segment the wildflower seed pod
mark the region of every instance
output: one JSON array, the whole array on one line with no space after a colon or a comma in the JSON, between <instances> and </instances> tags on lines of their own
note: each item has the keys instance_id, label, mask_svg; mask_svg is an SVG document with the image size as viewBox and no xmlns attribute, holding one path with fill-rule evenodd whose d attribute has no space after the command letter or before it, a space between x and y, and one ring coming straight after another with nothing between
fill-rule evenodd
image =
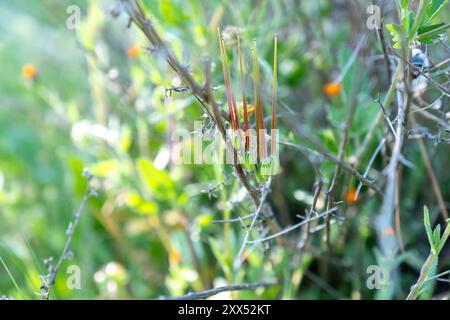
<instances>
[{"instance_id":1,"label":"wildflower seed pod","mask_svg":"<svg viewBox=\"0 0 450 320\"><path fill-rule=\"evenodd\" d=\"M271 157L267 157L267 158L263 160L257 165L255 173L256 178L258 182L258 183L262 183L266 181L271 175L272 169L272 161Z\"/></svg>"},{"instance_id":2,"label":"wildflower seed pod","mask_svg":"<svg viewBox=\"0 0 450 320\"><path fill-rule=\"evenodd\" d=\"M255 167L255 175L256 181L260 184L264 183L266 180L261 173L262 171L262 163L257 163Z\"/></svg>"},{"instance_id":3,"label":"wildflower seed pod","mask_svg":"<svg viewBox=\"0 0 450 320\"><path fill-rule=\"evenodd\" d=\"M279 167L279 159L272 156L269 156L264 160L260 163L259 170L258 174L262 180L262 181L266 181L268 178L277 174Z\"/></svg>"},{"instance_id":4,"label":"wildflower seed pod","mask_svg":"<svg viewBox=\"0 0 450 320\"><path fill-rule=\"evenodd\" d=\"M239 135L237 134L233 134L232 139L233 146L235 150L239 150L240 148L240 144L241 140Z\"/></svg>"},{"instance_id":5,"label":"wildflower seed pod","mask_svg":"<svg viewBox=\"0 0 450 320\"><path fill-rule=\"evenodd\" d=\"M255 170L255 166L256 160L253 154L249 151L248 150L245 154L244 164L244 168L249 172L253 172Z\"/></svg>"},{"instance_id":6,"label":"wildflower seed pod","mask_svg":"<svg viewBox=\"0 0 450 320\"><path fill-rule=\"evenodd\" d=\"M261 169L261 173L262 177L266 180L272 175L272 163L273 165L272 157L268 157L262 162Z\"/></svg>"}]
</instances>

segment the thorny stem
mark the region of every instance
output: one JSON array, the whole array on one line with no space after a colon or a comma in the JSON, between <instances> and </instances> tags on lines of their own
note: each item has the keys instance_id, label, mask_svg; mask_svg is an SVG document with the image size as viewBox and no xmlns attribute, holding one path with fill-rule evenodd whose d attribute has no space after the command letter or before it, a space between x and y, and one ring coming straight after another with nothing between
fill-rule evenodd
<instances>
[{"instance_id":1,"label":"thorny stem","mask_svg":"<svg viewBox=\"0 0 450 320\"><path fill-rule=\"evenodd\" d=\"M380 110L377 115L373 124L361 145L356 152L354 158L357 159L361 159L364 153L369 145L378 125L382 118L383 118L384 114L382 110ZM398 83L399 74L403 71L398 64L396 71L395 70L394 77L391 81L391 84L389 88L388 92L382 104L385 109L389 107L395 95Z\"/></svg>"},{"instance_id":2,"label":"thorny stem","mask_svg":"<svg viewBox=\"0 0 450 320\"><path fill-rule=\"evenodd\" d=\"M380 27L376 29L378 37L380 41L382 46L383 54L386 66L386 69L389 81L392 79L392 73L390 65L390 59L388 55L388 49L384 33L384 25L383 21L380 21Z\"/></svg>"},{"instance_id":3,"label":"thorny stem","mask_svg":"<svg viewBox=\"0 0 450 320\"><path fill-rule=\"evenodd\" d=\"M393 239L391 218L394 210L395 191L397 182L397 167L402 157L401 153L404 137L405 111L404 94L403 90L397 88L398 111L397 116L397 120L396 137L390 161L388 165L386 174L387 179L382 206L376 223L379 241L382 248L382 253L389 256L394 256L397 249L395 240ZM402 71L404 65L400 59L398 68Z\"/></svg>"},{"instance_id":4,"label":"thorny stem","mask_svg":"<svg viewBox=\"0 0 450 320\"><path fill-rule=\"evenodd\" d=\"M304 225L308 224L312 222L320 219L329 215L337 210L337 207L335 207L322 213L318 215L302 221L298 223L284 229L275 234L255 240L249 241L246 242L249 244L255 244L267 241L286 234Z\"/></svg>"},{"instance_id":5,"label":"thorny stem","mask_svg":"<svg viewBox=\"0 0 450 320\"><path fill-rule=\"evenodd\" d=\"M136 0L121 0L122 5L130 18L135 24L144 34L150 42L164 54L168 63L180 76L191 90L193 94L201 103L204 108L214 119L227 146L229 145L224 125L221 119L229 119L219 108L213 94L211 88L210 72L210 67L207 62L205 72L210 78L205 80L205 86L203 87L198 84L188 70L184 68L157 33L152 24L146 17ZM250 195L256 207L258 207L260 202L260 196L258 192L251 187L243 170L240 164L235 163L234 167L236 173L241 182ZM231 150L236 157L236 151L231 144ZM213 109L213 115L207 107L207 104ZM230 119L232 119L230 114Z\"/></svg>"},{"instance_id":6,"label":"thorny stem","mask_svg":"<svg viewBox=\"0 0 450 320\"><path fill-rule=\"evenodd\" d=\"M262 196L260 204L257 209L253 216L252 222L251 223L248 229L246 230L243 241L234 263L234 270L238 269L242 261L245 248L248 243L250 243L248 240L258 218L261 212L264 202L265 198L267 195L268 191L264 189ZM267 186L269 186L271 181L270 178L267 182Z\"/></svg>"},{"instance_id":7,"label":"thorny stem","mask_svg":"<svg viewBox=\"0 0 450 320\"><path fill-rule=\"evenodd\" d=\"M432 78L425 72L424 71L417 68L409 61L400 55L395 51L391 49L390 52L402 60L411 68L415 69L420 75L424 77L434 86L441 91L444 96L450 97L450 92L442 85L437 82Z\"/></svg>"},{"instance_id":8,"label":"thorny stem","mask_svg":"<svg viewBox=\"0 0 450 320\"><path fill-rule=\"evenodd\" d=\"M177 72L191 90L194 96L201 104L207 113L212 117L211 111L207 107L208 102L209 104L208 96L205 89L196 82L189 70L180 63L170 49L166 45L154 28L151 21L146 17L142 9L136 0L119 0L122 6L132 22L141 30L153 46L157 50L166 58L166 60L175 72ZM226 112L221 112L221 116L228 121L230 121L230 115L226 114Z\"/></svg>"},{"instance_id":9,"label":"thorny stem","mask_svg":"<svg viewBox=\"0 0 450 320\"><path fill-rule=\"evenodd\" d=\"M373 190L377 193L382 196L384 194L379 187L374 183L360 173L352 166L348 163L340 159L335 155L327 151L325 147L322 145L314 138L308 134L303 133L299 132L299 134L309 139L314 145L318 149L317 152L322 155L329 160L340 166L344 170L357 178L363 185L367 186ZM281 141L280 143L288 147L295 149L299 151L306 151L312 154L314 151L300 145L289 142Z\"/></svg>"}]
</instances>

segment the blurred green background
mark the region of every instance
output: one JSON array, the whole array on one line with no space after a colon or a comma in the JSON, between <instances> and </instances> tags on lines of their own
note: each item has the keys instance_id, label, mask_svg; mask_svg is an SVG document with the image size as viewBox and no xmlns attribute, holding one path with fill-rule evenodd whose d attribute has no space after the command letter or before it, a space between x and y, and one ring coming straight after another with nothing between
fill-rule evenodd
<instances>
[{"instance_id":1,"label":"blurred green background","mask_svg":"<svg viewBox=\"0 0 450 320\"><path fill-rule=\"evenodd\" d=\"M346 194L358 185L347 173L340 180L336 197L345 201L340 209L346 221L333 224L331 233L334 252L331 263L327 260L322 231L314 234L309 245L300 255L293 246L272 242L267 250L260 246L251 251L244 265L236 273L230 269L245 234L239 223L226 227L211 220L250 214L253 207L227 165L173 165L169 154L181 146L169 140L174 129L194 130L194 121L202 121L202 107L188 92L166 94L166 89L180 82L163 58L147 52L148 43L136 26L127 27L128 20L124 13L115 19L106 12L114 6L114 1L50 0L0 1L0 294L20 299L37 299L42 275L47 273L42 259L59 257L66 239L66 229L80 203L87 183L81 173L85 167L95 176L93 183L100 196L90 200L75 234L72 246L73 258L64 262L50 297L64 299L156 298L162 295L173 296L226 284L277 280L278 284L268 289L222 294L222 298L370 299L376 294L366 286L367 267L376 263L377 242L372 223L381 201L364 187L358 202L346 201ZM217 97L224 101L223 77L221 73L216 27L232 34L235 28L241 28L247 63L250 67L250 38L257 40L269 115L274 32L279 34L279 127L284 141L307 145L292 129L292 122L308 126L331 152L337 153L344 118L355 95L357 104L345 157L349 160L361 144L379 109L375 99L387 92L388 82L376 33L366 28L366 1L308 1L146 0L141 2L163 37L181 61L189 66L195 78L202 82L204 57L211 57L214 63L213 80ZM417 166L413 169L405 169L401 195L402 233L406 251L399 259L400 276L395 284L395 298L403 298L415 280L429 249L422 222L422 206L428 205L434 222L439 219L439 210L416 142L411 140L405 156ZM274 178L269 199L280 226L295 224L310 205L314 182L314 173L307 160L298 153L281 146L282 172ZM447 206L450 192L449 146L428 141L427 145ZM334 80L347 62L363 32L369 36L362 52L344 78L340 96L327 97L322 86ZM75 264L81 269L81 290L71 290L66 286L67 268ZM74 30L66 28L67 7L74 4L81 8L81 26ZM358 161L357 168L362 173L384 132L380 127L367 153ZM448 57L448 48L438 43L428 47L430 59L437 63ZM238 82L235 45L229 42L233 78ZM334 171L333 163L325 161L320 166L326 182ZM33 80L23 76L23 67L30 63L38 74ZM380 156L375 163L372 178L379 178L385 162ZM429 111L439 117L448 112L448 98L443 98L441 109ZM440 92L430 87L424 98L430 102L440 98ZM448 284L439 284L428 295L449 292ZM440 266L441 271L448 269L450 252L446 250ZM388 19L394 19L395 11L387 3L384 9ZM438 132L437 124L423 120L431 132ZM447 9L439 19L447 22L450 14ZM293 241L299 238L298 231L286 236ZM324 207L323 194L319 200L319 209ZM447 80L444 73L437 80Z\"/></svg>"}]
</instances>

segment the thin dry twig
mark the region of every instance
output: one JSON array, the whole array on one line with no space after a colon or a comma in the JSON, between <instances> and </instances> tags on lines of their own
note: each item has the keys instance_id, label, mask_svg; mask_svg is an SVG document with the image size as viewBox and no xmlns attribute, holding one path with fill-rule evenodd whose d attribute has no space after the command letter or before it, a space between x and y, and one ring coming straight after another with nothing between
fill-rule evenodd
<instances>
[{"instance_id":1,"label":"thin dry twig","mask_svg":"<svg viewBox=\"0 0 450 320\"><path fill-rule=\"evenodd\" d=\"M427 173L431 182L434 193L439 206L442 217L446 223L449 217L443 197L435 174L433 169L432 164L427 151L423 138L420 137L418 140L420 151L426 167ZM412 118L413 123L416 121Z\"/></svg>"},{"instance_id":2,"label":"thin dry twig","mask_svg":"<svg viewBox=\"0 0 450 320\"><path fill-rule=\"evenodd\" d=\"M421 75L425 77L430 83L442 92L445 96L450 97L450 92L440 84L433 79L425 72L415 67L411 62L406 59L405 59L394 50L391 49L390 51L396 56L400 59L404 61L409 67L414 69L416 71Z\"/></svg>"},{"instance_id":3,"label":"thin dry twig","mask_svg":"<svg viewBox=\"0 0 450 320\"><path fill-rule=\"evenodd\" d=\"M190 72L189 69L181 64L171 50L165 43L156 31L152 23L145 15L142 9L136 0L120 0L122 6L132 22L141 30L153 46L155 51L161 54L172 68L183 80L190 89L195 98L198 100L208 114L212 117L211 111L208 109L207 105L211 102L207 93L206 88L197 83ZM224 111L219 112L223 118L228 121L230 119L228 114Z\"/></svg>"},{"instance_id":4,"label":"thin dry twig","mask_svg":"<svg viewBox=\"0 0 450 320\"><path fill-rule=\"evenodd\" d=\"M369 161L363 176L366 177L367 177L378 154L384 145L386 141L386 140L384 137L380 142L376 149L372 155ZM354 200L356 201L358 199L360 191L362 187L362 183L360 181L359 183L356 192Z\"/></svg>"},{"instance_id":5,"label":"thin dry twig","mask_svg":"<svg viewBox=\"0 0 450 320\"><path fill-rule=\"evenodd\" d=\"M304 225L309 223L320 219L334 212L339 208L335 207L318 215L302 221L278 232L269 236L257 239L258 240L247 241L248 244L255 244L263 242L279 237L288 233Z\"/></svg>"},{"instance_id":6,"label":"thin dry twig","mask_svg":"<svg viewBox=\"0 0 450 320\"><path fill-rule=\"evenodd\" d=\"M379 216L378 215L376 225L381 247L384 254L394 255L397 248L395 240L392 239L392 225L391 218L394 211L395 191L397 183L397 169L402 157L401 152L403 144L405 131L405 113L406 109L404 101L404 93L402 89L397 88L397 98L398 106L397 121L396 136L391 158L386 171L387 181L385 188L383 201ZM399 66L403 69L403 64L400 60Z\"/></svg>"},{"instance_id":7,"label":"thin dry twig","mask_svg":"<svg viewBox=\"0 0 450 320\"><path fill-rule=\"evenodd\" d=\"M386 65L388 79L392 79L392 73L390 65L390 59L388 53L388 46L385 39L384 32L384 25L383 21L380 21L380 28L378 28L376 29L378 37L380 41L382 46L383 54Z\"/></svg>"},{"instance_id":8,"label":"thin dry twig","mask_svg":"<svg viewBox=\"0 0 450 320\"><path fill-rule=\"evenodd\" d=\"M242 262L243 257L243 253L247 244L250 243L248 240L250 236L252 230L255 225L256 222L262 209L264 202L268 192L268 188L264 188L259 206L253 215L253 218L251 223L244 236L243 242L237 255L234 262L234 269L238 269L240 265ZM270 178L267 182L267 186L269 186L271 181L271 179Z\"/></svg>"},{"instance_id":9,"label":"thin dry twig","mask_svg":"<svg viewBox=\"0 0 450 320\"><path fill-rule=\"evenodd\" d=\"M352 166L348 163L340 159L335 155L331 153L319 142L314 137L309 134L303 133L298 133L302 136L309 139L314 145L318 150L316 151L312 150L300 145L289 142L284 141L280 141L280 143L288 147L295 149L299 151L301 150L306 151L310 153L318 153L322 155L329 160L340 166L344 170L356 177L362 184L367 186L373 190L380 195L383 195L383 193L379 187L373 182L365 177L360 173Z\"/></svg>"},{"instance_id":10,"label":"thin dry twig","mask_svg":"<svg viewBox=\"0 0 450 320\"><path fill-rule=\"evenodd\" d=\"M51 289L54 284L55 284L57 275L61 267L63 262L71 257L70 248L72 242L75 231L79 223L82 213L87 205L88 201L92 196L96 196L96 191L91 187L90 183L93 177L87 170L84 170L83 174L87 179L87 184L85 192L81 203L79 207L74 216L74 220L70 222L66 231L67 238L62 252L56 264L57 265L53 265L52 258L46 259L46 263L49 271L48 275L42 277L43 283L41 287L41 291L40 295L44 300L48 300Z\"/></svg>"}]
</instances>

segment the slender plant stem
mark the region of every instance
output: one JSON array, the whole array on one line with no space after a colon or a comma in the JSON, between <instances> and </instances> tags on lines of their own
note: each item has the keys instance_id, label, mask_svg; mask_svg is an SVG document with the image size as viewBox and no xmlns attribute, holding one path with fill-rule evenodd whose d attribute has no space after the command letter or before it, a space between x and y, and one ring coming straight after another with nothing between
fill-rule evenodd
<instances>
[{"instance_id":1,"label":"slender plant stem","mask_svg":"<svg viewBox=\"0 0 450 320\"><path fill-rule=\"evenodd\" d=\"M447 225L442 236L438 247L435 254L431 251L421 270L419 277L416 283L412 288L406 299L407 300L413 300L417 299L421 292L421 290L425 281L429 280L431 270L433 269L433 265L437 262L439 254L446 242L450 234L450 225L447 220Z\"/></svg>"},{"instance_id":2,"label":"slender plant stem","mask_svg":"<svg viewBox=\"0 0 450 320\"><path fill-rule=\"evenodd\" d=\"M68 227L66 231L67 238L62 252L56 264L57 265L49 264L49 275L44 277L43 278L43 284L41 287L41 295L44 300L48 300L51 289L54 284L55 284L57 275L61 267L63 262L68 258L71 245L75 231L79 223L82 213L87 205L89 199L96 194L95 190L91 188L90 183L93 177L89 172L86 171L82 174L87 177L87 184L85 192L81 203L78 209L75 214L73 221L70 222Z\"/></svg>"}]
</instances>

